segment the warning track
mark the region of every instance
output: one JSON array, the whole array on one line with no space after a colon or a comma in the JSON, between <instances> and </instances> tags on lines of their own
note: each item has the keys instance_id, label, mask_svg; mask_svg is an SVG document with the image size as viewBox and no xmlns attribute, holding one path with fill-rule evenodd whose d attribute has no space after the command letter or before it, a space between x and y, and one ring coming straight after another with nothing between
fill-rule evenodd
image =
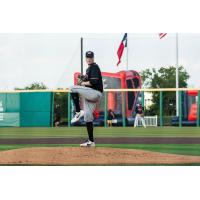
<instances>
[{"instance_id":1,"label":"warning track","mask_svg":"<svg viewBox=\"0 0 200 200\"><path fill-rule=\"evenodd\" d=\"M99 137L94 141L98 144L200 144L200 138L198 137L190 137L192 138L186 137L182 137L178 138L172 137L119 137L115 138L113 137L99 138ZM85 138L29 138L31 139L25 138L27 139L19 138L7 138L5 139L0 139L0 144L78 144L84 141Z\"/></svg>"}]
</instances>

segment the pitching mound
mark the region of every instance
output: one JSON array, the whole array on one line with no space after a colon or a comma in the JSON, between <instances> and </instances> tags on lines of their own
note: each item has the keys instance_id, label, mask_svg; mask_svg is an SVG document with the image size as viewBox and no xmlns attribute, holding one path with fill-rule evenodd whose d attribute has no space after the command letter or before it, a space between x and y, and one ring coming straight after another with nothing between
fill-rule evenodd
<instances>
[{"instance_id":1,"label":"pitching mound","mask_svg":"<svg viewBox=\"0 0 200 200\"><path fill-rule=\"evenodd\" d=\"M170 154L162 153L140 150L129 149L109 148L90 148L68 147L35 147L33 148L24 148L12 150L4 151L0 152L0 164L4 164L29 165L33 164L36 165L96 165L94 164L102 165L106 164L107 165L130 164L183 164L200 163L200 156L189 156Z\"/></svg>"}]
</instances>

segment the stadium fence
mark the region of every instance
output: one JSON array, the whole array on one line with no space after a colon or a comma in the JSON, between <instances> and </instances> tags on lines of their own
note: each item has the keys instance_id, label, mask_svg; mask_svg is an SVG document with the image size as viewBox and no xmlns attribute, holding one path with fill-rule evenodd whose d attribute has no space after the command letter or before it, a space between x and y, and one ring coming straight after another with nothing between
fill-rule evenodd
<instances>
[{"instance_id":1,"label":"stadium fence","mask_svg":"<svg viewBox=\"0 0 200 200\"><path fill-rule=\"evenodd\" d=\"M71 125L70 121L71 117L71 99L69 89L63 90L22 90L4 91L0 91L0 126L54 126L54 99L56 93L66 93L67 97L67 126L70 127ZM163 126L163 92L178 92L179 96L178 108L179 114L178 119L179 119L178 123L180 128L182 125L182 91L198 91L197 100L197 112L196 127L200 125L200 88L155 88L153 89L104 89L104 126L107 127L107 114L108 92L120 92L124 96L126 92L141 92L142 96L142 103L144 106L144 93L147 92L153 93L154 92L158 92L160 97L159 106L159 116L155 119L159 122L149 123L155 125ZM122 105L122 126L125 127L126 125L126 116L125 109L126 105L125 98L122 98L121 107ZM148 117L145 118L148 124Z\"/></svg>"}]
</instances>

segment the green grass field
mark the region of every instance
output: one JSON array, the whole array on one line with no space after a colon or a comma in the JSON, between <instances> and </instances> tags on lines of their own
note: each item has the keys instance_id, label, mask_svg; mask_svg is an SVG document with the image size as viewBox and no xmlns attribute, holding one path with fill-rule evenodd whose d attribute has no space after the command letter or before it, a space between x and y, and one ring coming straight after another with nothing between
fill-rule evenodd
<instances>
[{"instance_id":1,"label":"green grass field","mask_svg":"<svg viewBox=\"0 0 200 200\"><path fill-rule=\"evenodd\" d=\"M151 127L146 129L142 128L124 127L126 128L120 127L105 128L103 127L96 127L95 130L95 137L200 137L200 128L194 127L181 127L183 128L175 127ZM7 138L56 138L63 137L61 138L74 137L85 137L86 135L86 128L84 127L69 127L71 128L66 127L54 128L51 127L47 128L0 128L0 139Z\"/></svg>"},{"instance_id":2,"label":"green grass field","mask_svg":"<svg viewBox=\"0 0 200 200\"><path fill-rule=\"evenodd\" d=\"M145 128L137 128L135 129L131 127L121 128L123 127L119 127L105 128L99 127L95 129L95 137L200 137L200 128L194 127L186 127L182 128L176 127L164 127L162 128L158 127L143 129ZM67 128L61 128L0 128L0 139L13 138L56 138L63 137L61 138L74 137L86 137L86 129L83 127L73 127ZM175 154L190 155L200 156L200 144L100 144L96 146L102 147L123 148L136 149L140 149L158 152L171 153ZM79 146L77 145L45 145L38 145L34 144L28 145L24 144L22 145L0 145L0 150L6 150L20 148L28 147L45 146Z\"/></svg>"}]
</instances>

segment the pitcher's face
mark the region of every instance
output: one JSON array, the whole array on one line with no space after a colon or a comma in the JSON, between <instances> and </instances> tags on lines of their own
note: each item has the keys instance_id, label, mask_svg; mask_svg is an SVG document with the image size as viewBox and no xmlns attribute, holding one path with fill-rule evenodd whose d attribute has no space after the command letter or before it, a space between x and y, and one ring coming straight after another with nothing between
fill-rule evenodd
<instances>
[{"instance_id":1,"label":"pitcher's face","mask_svg":"<svg viewBox=\"0 0 200 200\"><path fill-rule=\"evenodd\" d=\"M86 61L88 65L90 65L94 63L94 58L86 58Z\"/></svg>"}]
</instances>

